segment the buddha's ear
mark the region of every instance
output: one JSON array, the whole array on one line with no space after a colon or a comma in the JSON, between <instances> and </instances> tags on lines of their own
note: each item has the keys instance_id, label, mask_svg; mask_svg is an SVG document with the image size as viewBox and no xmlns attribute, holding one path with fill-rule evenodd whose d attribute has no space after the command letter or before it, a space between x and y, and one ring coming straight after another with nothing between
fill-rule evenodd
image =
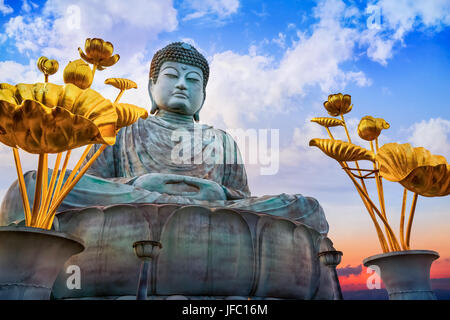
<instances>
[{"instance_id":1,"label":"buddha's ear","mask_svg":"<svg viewBox=\"0 0 450 320\"><path fill-rule=\"evenodd\" d=\"M150 114L156 114L159 109L156 104L153 98L152 92L153 84L154 86L153 79L149 77L148 90L152 105L151 106Z\"/></svg>"},{"instance_id":2,"label":"buddha's ear","mask_svg":"<svg viewBox=\"0 0 450 320\"><path fill-rule=\"evenodd\" d=\"M201 110L205 101L206 95L206 93L204 93L204 95L203 99L202 104L199 110L197 110L197 112L193 115L193 119L197 122L199 122L199 113Z\"/></svg>"}]
</instances>

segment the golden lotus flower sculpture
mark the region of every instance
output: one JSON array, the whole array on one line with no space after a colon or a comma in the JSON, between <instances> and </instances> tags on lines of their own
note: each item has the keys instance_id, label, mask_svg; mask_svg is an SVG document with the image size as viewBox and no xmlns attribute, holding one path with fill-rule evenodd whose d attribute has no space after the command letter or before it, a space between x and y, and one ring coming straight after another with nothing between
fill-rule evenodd
<instances>
[{"instance_id":1,"label":"golden lotus flower sculpture","mask_svg":"<svg viewBox=\"0 0 450 320\"><path fill-rule=\"evenodd\" d=\"M113 55L114 47L112 43L99 38L87 38L85 44L85 54L81 48L78 48L79 53L81 58L87 62L94 65L96 69L100 70L104 70L105 67L109 67L115 64L121 57L117 54Z\"/></svg>"},{"instance_id":2,"label":"golden lotus flower sculpture","mask_svg":"<svg viewBox=\"0 0 450 320\"><path fill-rule=\"evenodd\" d=\"M331 116L336 117L336 116L340 116L349 112L352 110L353 105L351 105L351 96L347 94L343 95L342 93L337 93L339 94L332 94L328 96L328 100L323 103L323 104L325 108Z\"/></svg>"},{"instance_id":3,"label":"golden lotus flower sculpture","mask_svg":"<svg viewBox=\"0 0 450 320\"><path fill-rule=\"evenodd\" d=\"M357 132L362 139L369 141L371 150L368 150L353 144L343 115L352 110L351 95L331 94L323 105L331 116L340 116L341 120L323 117L315 118L311 120L325 127L330 139L312 139L308 145L317 147L330 157L338 161L354 185L374 224L383 252L410 250L410 237L417 200L419 195L428 197L445 196L450 194L450 167L444 157L432 154L424 148L414 148L407 144L387 143L379 149L378 138L382 130L391 127L384 119L370 116L363 117L358 125ZM401 213L400 218L400 242L398 241L388 220L384 194L383 178L394 182L398 182L404 187ZM379 207L372 201L365 180L374 178L379 202ZM334 139L330 129L339 126L343 126L347 137L347 142ZM406 232L405 231L405 215L408 190L414 192ZM372 161L373 169L360 167L358 161L367 160ZM355 161L355 168L350 168L347 162ZM384 225L385 233L381 228L378 219Z\"/></svg>"},{"instance_id":4,"label":"golden lotus flower sculpture","mask_svg":"<svg viewBox=\"0 0 450 320\"><path fill-rule=\"evenodd\" d=\"M340 126L344 126L344 121L338 119L326 117L316 117L311 119L311 122L313 122L317 123L322 126L327 128L332 127Z\"/></svg>"},{"instance_id":5,"label":"golden lotus flower sculpture","mask_svg":"<svg viewBox=\"0 0 450 320\"><path fill-rule=\"evenodd\" d=\"M58 62L40 56L36 66L45 74L45 83L11 85L0 82L0 142L12 147L25 216L25 226L50 229L57 210L65 198L107 146L115 143L117 131L121 128L132 124L140 118L145 118L149 115L146 110L132 104L118 103L119 97L113 103L96 91L89 88L93 80L96 69L102 70L105 66L111 66L118 61L119 55L113 55L113 45L100 39L86 39L86 54L79 49L81 57L94 65L92 70L82 59L68 63L63 75L65 86L48 83L48 75L55 73L58 68ZM33 204L31 209L23 173L18 148L39 155ZM72 149L80 147L86 145L84 152L68 176L65 175L71 154ZM48 180L48 154L57 154L50 180ZM116 85L122 88L137 87L131 80L116 80ZM85 161L94 144L103 145ZM61 170L59 169L64 151L65 157Z\"/></svg>"},{"instance_id":6,"label":"golden lotus flower sculpture","mask_svg":"<svg viewBox=\"0 0 450 320\"><path fill-rule=\"evenodd\" d=\"M98 143L111 145L115 143L117 113L112 103L92 89L82 90L71 84L63 86L52 84L18 84L15 88L15 94L12 99L11 94L14 90L8 89L10 97L6 100L0 100L0 125L6 133L0 136L0 141L10 146L16 146L28 152L37 154L44 153L56 153L75 148L91 143Z\"/></svg>"},{"instance_id":7,"label":"golden lotus flower sculpture","mask_svg":"<svg viewBox=\"0 0 450 320\"><path fill-rule=\"evenodd\" d=\"M79 59L74 61L70 61L64 70L63 75L64 83L70 83L75 85L81 89L86 89L90 87L92 83L93 79L93 72L87 63L82 60L83 59Z\"/></svg>"},{"instance_id":8,"label":"golden lotus flower sculpture","mask_svg":"<svg viewBox=\"0 0 450 320\"><path fill-rule=\"evenodd\" d=\"M47 57L43 56L39 58L37 64L39 70L46 76L55 74L58 70L59 69L59 65L57 61L55 60L48 59Z\"/></svg>"},{"instance_id":9,"label":"golden lotus flower sculpture","mask_svg":"<svg viewBox=\"0 0 450 320\"><path fill-rule=\"evenodd\" d=\"M450 194L450 166L446 161L445 157L431 154L429 151L422 147L413 148L410 144L405 144L389 143L382 146L377 153L376 159L380 165L380 173L382 177L394 182L398 182L407 189L420 195L428 197L445 196Z\"/></svg>"},{"instance_id":10,"label":"golden lotus flower sculpture","mask_svg":"<svg viewBox=\"0 0 450 320\"><path fill-rule=\"evenodd\" d=\"M387 129L391 126L384 119L380 118L375 118L371 116L364 116L361 120L358 126L357 131L358 135L363 139L368 141L372 141L377 139L383 129Z\"/></svg>"},{"instance_id":11,"label":"golden lotus flower sculpture","mask_svg":"<svg viewBox=\"0 0 450 320\"><path fill-rule=\"evenodd\" d=\"M353 144L339 140L327 139L322 139L316 138L309 141L309 146L313 146L317 147L330 157L331 157L338 161L343 162L355 161L364 160L375 161L375 156L373 152Z\"/></svg>"}]
</instances>

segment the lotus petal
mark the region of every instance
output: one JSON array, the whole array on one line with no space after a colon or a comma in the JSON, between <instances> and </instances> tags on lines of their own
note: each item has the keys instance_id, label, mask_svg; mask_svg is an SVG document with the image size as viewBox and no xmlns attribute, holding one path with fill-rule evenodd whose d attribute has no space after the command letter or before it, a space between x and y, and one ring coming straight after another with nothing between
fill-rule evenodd
<instances>
[{"instance_id":1,"label":"lotus petal","mask_svg":"<svg viewBox=\"0 0 450 320\"><path fill-rule=\"evenodd\" d=\"M0 100L7 101L14 104L17 103L15 96L16 91L16 87L6 83L0 83Z\"/></svg>"},{"instance_id":2,"label":"lotus petal","mask_svg":"<svg viewBox=\"0 0 450 320\"><path fill-rule=\"evenodd\" d=\"M128 126L134 123L140 118L144 119L148 117L148 112L144 109L135 105L123 103L114 103L118 117L117 124L117 130L123 127Z\"/></svg>"},{"instance_id":3,"label":"lotus petal","mask_svg":"<svg viewBox=\"0 0 450 320\"><path fill-rule=\"evenodd\" d=\"M11 147L16 147L17 145L14 134L14 125L13 116L16 110L20 109L19 108L13 99L13 103L1 99L0 102L0 142L1 142Z\"/></svg>"},{"instance_id":4,"label":"lotus petal","mask_svg":"<svg viewBox=\"0 0 450 320\"><path fill-rule=\"evenodd\" d=\"M137 84L133 81L128 79L120 78L108 78L110 79L106 79L104 83L108 85L111 85L120 90L127 90L133 88L137 89Z\"/></svg>"},{"instance_id":5,"label":"lotus petal","mask_svg":"<svg viewBox=\"0 0 450 320\"><path fill-rule=\"evenodd\" d=\"M50 83L38 83L34 84L16 84L16 90L15 95L17 102L17 104L21 104L23 100L35 100L40 102L48 107L53 107L58 105L58 101L61 94L63 90L62 86Z\"/></svg>"},{"instance_id":6,"label":"lotus petal","mask_svg":"<svg viewBox=\"0 0 450 320\"><path fill-rule=\"evenodd\" d=\"M116 54L112 56L111 57L100 60L98 64L102 67L109 67L115 64L120 59L120 55L118 54Z\"/></svg>"},{"instance_id":7,"label":"lotus petal","mask_svg":"<svg viewBox=\"0 0 450 320\"><path fill-rule=\"evenodd\" d=\"M311 119L311 122L315 122L325 127L329 127L342 126L344 125L344 122L341 120L333 118L323 117L317 117Z\"/></svg>"},{"instance_id":8,"label":"lotus petal","mask_svg":"<svg viewBox=\"0 0 450 320\"><path fill-rule=\"evenodd\" d=\"M380 174L388 180L399 183L409 190L428 197L443 196L450 194L450 166L446 161L445 157L431 154L429 151L422 147L414 148L409 144L388 143L382 146L377 153L376 159L379 163L380 167Z\"/></svg>"},{"instance_id":9,"label":"lotus petal","mask_svg":"<svg viewBox=\"0 0 450 320\"><path fill-rule=\"evenodd\" d=\"M81 48L78 48L79 53L81 58L85 61L91 64L94 64L95 62L95 60L90 58L83 52Z\"/></svg>"},{"instance_id":10,"label":"lotus petal","mask_svg":"<svg viewBox=\"0 0 450 320\"><path fill-rule=\"evenodd\" d=\"M310 146L315 146L322 150L324 153L338 161L355 161L364 160L375 161L375 156L373 152L353 144L339 140L326 139L322 139L314 138L309 143Z\"/></svg>"}]
</instances>

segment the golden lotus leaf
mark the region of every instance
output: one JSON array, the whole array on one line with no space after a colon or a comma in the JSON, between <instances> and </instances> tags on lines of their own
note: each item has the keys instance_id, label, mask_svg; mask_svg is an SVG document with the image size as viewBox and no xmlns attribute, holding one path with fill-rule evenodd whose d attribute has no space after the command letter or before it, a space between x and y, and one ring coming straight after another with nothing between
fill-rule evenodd
<instances>
[{"instance_id":1,"label":"golden lotus leaf","mask_svg":"<svg viewBox=\"0 0 450 320\"><path fill-rule=\"evenodd\" d=\"M389 143L382 146L377 153L376 159L379 163L381 176L393 182L398 182L407 189L411 191L427 197L444 196L450 194L450 166L443 156L431 154L428 150L422 147L413 148L410 144L405 144Z\"/></svg>"},{"instance_id":2,"label":"golden lotus leaf","mask_svg":"<svg viewBox=\"0 0 450 320\"><path fill-rule=\"evenodd\" d=\"M314 122L320 124L320 125L329 128L327 127L343 126L344 124L345 123L341 120L333 118L325 117L317 117L311 119L311 122Z\"/></svg>"},{"instance_id":3,"label":"golden lotus leaf","mask_svg":"<svg viewBox=\"0 0 450 320\"><path fill-rule=\"evenodd\" d=\"M123 127L130 125L135 122L140 118L144 119L148 117L148 113L146 109L131 104L121 103L114 103L118 117L117 124L117 130Z\"/></svg>"},{"instance_id":4,"label":"golden lotus leaf","mask_svg":"<svg viewBox=\"0 0 450 320\"><path fill-rule=\"evenodd\" d=\"M383 129L387 129L391 126L384 119L380 118L374 118L371 116L364 116L361 120L358 126L357 131L358 135L363 139L368 141L372 141L376 139L380 134Z\"/></svg>"},{"instance_id":5,"label":"golden lotus leaf","mask_svg":"<svg viewBox=\"0 0 450 320\"><path fill-rule=\"evenodd\" d=\"M330 157L331 157L338 161L355 161L364 160L375 161L375 156L373 152L351 143L345 142L340 140L324 139L315 138L309 142L309 146L313 146L317 147Z\"/></svg>"},{"instance_id":6,"label":"golden lotus leaf","mask_svg":"<svg viewBox=\"0 0 450 320\"><path fill-rule=\"evenodd\" d=\"M71 83L82 89L86 89L90 87L92 83L93 79L93 73L89 65L79 58L78 60L73 61L69 62L64 70L63 75L64 83Z\"/></svg>"},{"instance_id":7,"label":"golden lotus leaf","mask_svg":"<svg viewBox=\"0 0 450 320\"><path fill-rule=\"evenodd\" d=\"M91 143L114 144L118 117L116 110L111 101L102 97L99 93L91 89L83 90L72 84L62 86L49 83L39 83L35 84L17 84L14 91L11 87L0 89L0 141L10 146L17 146L31 153L55 153L74 148ZM15 92L13 98L10 92Z\"/></svg>"},{"instance_id":8,"label":"golden lotus leaf","mask_svg":"<svg viewBox=\"0 0 450 320\"><path fill-rule=\"evenodd\" d=\"M352 104L351 106L351 96L347 94L343 95L342 93L337 93L339 94L332 94L328 96L328 100L324 102L324 106L327 111L330 115L335 117L338 116L345 114L351 111L353 106Z\"/></svg>"},{"instance_id":9,"label":"golden lotus leaf","mask_svg":"<svg viewBox=\"0 0 450 320\"><path fill-rule=\"evenodd\" d=\"M81 58L87 62L96 65L98 70L104 70L104 67L108 67L114 65L121 57L117 54L113 55L114 48L112 43L98 38L92 38L94 39L87 38L85 44L85 49L86 53L83 52L81 48L78 48L79 53Z\"/></svg>"},{"instance_id":10,"label":"golden lotus leaf","mask_svg":"<svg viewBox=\"0 0 450 320\"><path fill-rule=\"evenodd\" d=\"M133 88L137 89L137 84L133 81L128 79L120 78L107 78L104 83L108 85L111 85L116 88L120 90L127 90Z\"/></svg>"},{"instance_id":11,"label":"golden lotus leaf","mask_svg":"<svg viewBox=\"0 0 450 320\"><path fill-rule=\"evenodd\" d=\"M46 75L52 75L58 71L59 67L58 61L49 59L47 57L43 56L39 58L37 62L37 66L40 71Z\"/></svg>"}]
</instances>

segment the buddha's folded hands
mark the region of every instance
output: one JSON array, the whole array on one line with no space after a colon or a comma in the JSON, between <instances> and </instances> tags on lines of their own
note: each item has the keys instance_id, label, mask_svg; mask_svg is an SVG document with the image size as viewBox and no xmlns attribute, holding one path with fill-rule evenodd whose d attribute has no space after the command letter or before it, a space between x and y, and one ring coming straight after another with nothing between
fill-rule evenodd
<instances>
[{"instance_id":1,"label":"buddha's folded hands","mask_svg":"<svg viewBox=\"0 0 450 320\"><path fill-rule=\"evenodd\" d=\"M195 177L174 174L154 173L150 173L141 176L133 182L133 186L145 189L149 191L161 193L161 194L176 195L187 197L200 200L226 200L226 196L224 190L220 185L213 181Z\"/></svg>"}]
</instances>

